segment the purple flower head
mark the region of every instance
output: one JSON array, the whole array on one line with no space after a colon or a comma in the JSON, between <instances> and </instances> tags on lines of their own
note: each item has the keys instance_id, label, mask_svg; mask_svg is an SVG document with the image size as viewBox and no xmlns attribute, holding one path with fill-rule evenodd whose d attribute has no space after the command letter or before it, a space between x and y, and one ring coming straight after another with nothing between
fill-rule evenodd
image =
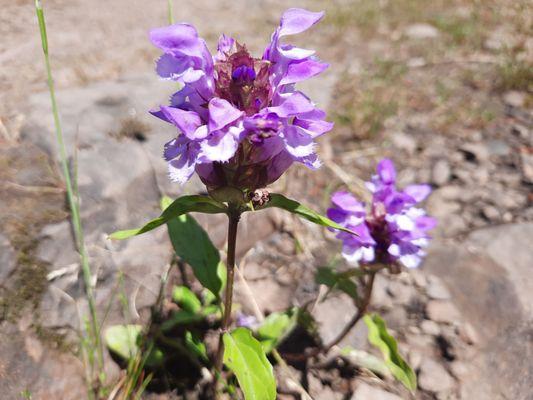
<instances>
[{"instance_id":1,"label":"purple flower head","mask_svg":"<svg viewBox=\"0 0 533 400\"><path fill-rule=\"evenodd\" d=\"M254 316L253 315L249 315L239 312L237 316L236 323L237 327L245 327L250 329L254 329L258 327L259 323L258 319Z\"/></svg>"},{"instance_id":2,"label":"purple flower head","mask_svg":"<svg viewBox=\"0 0 533 400\"><path fill-rule=\"evenodd\" d=\"M396 190L396 172L392 161L384 159L377 165L377 173L367 185L372 194L372 202L369 210L353 196L347 192L335 192L332 197L332 207L327 210L328 217L343 226L355 232L358 236L345 232L338 232L337 237L343 241L342 255L350 262L357 263L369 263L374 262L387 264L397 262L409 268L417 268L425 254L424 249L427 245L430 238L427 232L436 226L436 219L427 216L424 210L415 206L422 201L432 192L428 185L409 185L402 191Z\"/></svg>"},{"instance_id":3,"label":"purple flower head","mask_svg":"<svg viewBox=\"0 0 533 400\"><path fill-rule=\"evenodd\" d=\"M194 27L184 23L151 30L151 42L164 52L157 62L156 72L163 78L179 82L182 88L172 95L170 104L151 113L176 127L179 135L165 145L165 158L169 163L169 173L172 180L183 184L196 172L209 189L226 186L252 191L274 182L296 161L314 169L320 166L315 150L315 139L330 130L333 124L325 120L325 113L315 107L309 98L295 88L295 84L321 73L328 65L319 61L312 50L301 49L282 42L285 37L304 32L320 20L324 14L293 8L285 12L261 59L253 57L245 46L224 35L220 36L216 55L212 55Z\"/></svg>"}]
</instances>

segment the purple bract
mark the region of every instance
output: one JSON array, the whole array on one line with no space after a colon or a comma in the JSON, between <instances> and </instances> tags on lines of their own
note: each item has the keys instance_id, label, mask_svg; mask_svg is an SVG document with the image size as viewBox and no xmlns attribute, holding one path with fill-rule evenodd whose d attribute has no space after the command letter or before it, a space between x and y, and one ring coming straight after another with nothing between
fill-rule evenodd
<instances>
[{"instance_id":1,"label":"purple bract","mask_svg":"<svg viewBox=\"0 0 533 400\"><path fill-rule=\"evenodd\" d=\"M417 268L425 254L424 248L428 245L429 238L428 231L435 227L436 220L426 215L424 210L415 206L430 194L431 188L427 185L409 185L402 191L396 190L396 173L393 163L388 159L384 159L377 165L377 173L367 185L373 195L369 212L364 205L348 192L337 192L332 195L332 206L327 213L329 218L358 234L358 236L345 232L339 232L336 237L343 241L342 255L350 262L367 264L375 262L385 264L398 262L409 268Z\"/></svg>"},{"instance_id":2,"label":"purple bract","mask_svg":"<svg viewBox=\"0 0 533 400\"><path fill-rule=\"evenodd\" d=\"M182 88L172 96L170 105L151 112L156 116L176 126L179 132L178 136L165 145L164 157L169 163L170 176L173 181L184 183L196 172L209 189L227 186L248 190L264 187L278 179L295 160L315 170L320 164L314 151L314 139L330 130L333 124L324 120L326 114L317 108L303 93L295 89L295 84L321 73L328 65L319 61L312 50L298 48L281 42L281 38L303 32L318 22L324 14L289 8L284 14L261 59L252 57L245 46L224 35L219 38L217 53L213 56L192 25L178 24L152 30L150 34L151 42L165 53L157 61L157 72L161 77L179 82Z\"/></svg>"}]
</instances>

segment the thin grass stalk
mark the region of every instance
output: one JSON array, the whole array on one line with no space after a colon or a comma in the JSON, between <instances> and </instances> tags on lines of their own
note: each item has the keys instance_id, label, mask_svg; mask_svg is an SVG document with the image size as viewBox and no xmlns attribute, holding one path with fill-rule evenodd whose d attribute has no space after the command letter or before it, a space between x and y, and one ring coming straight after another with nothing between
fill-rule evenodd
<instances>
[{"instance_id":1,"label":"thin grass stalk","mask_svg":"<svg viewBox=\"0 0 533 400\"><path fill-rule=\"evenodd\" d=\"M80 210L77 199L77 191L74 190L69 169L66 150L59 115L49 56L48 43L44 14L42 5L40 0L35 0L36 13L38 20L47 76L47 82L50 95L55 128L56 139L59 151L60 159L66 187L68 201L71 212L71 217L75 238L81 261L85 290L91 318L90 325L90 335L97 354L97 364L99 371L98 377L102 382L103 362L103 351L99 334L94 295L92 285L92 275L90 269L88 258L84 242L83 232L80 215Z\"/></svg>"},{"instance_id":2,"label":"thin grass stalk","mask_svg":"<svg viewBox=\"0 0 533 400\"><path fill-rule=\"evenodd\" d=\"M170 25L174 24L173 9L173 0L168 0L167 5L168 21Z\"/></svg>"}]
</instances>

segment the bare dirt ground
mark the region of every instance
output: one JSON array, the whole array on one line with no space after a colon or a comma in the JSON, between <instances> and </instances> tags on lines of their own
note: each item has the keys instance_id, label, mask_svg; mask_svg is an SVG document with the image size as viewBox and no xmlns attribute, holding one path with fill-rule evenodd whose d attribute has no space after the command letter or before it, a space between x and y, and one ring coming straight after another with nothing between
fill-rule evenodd
<instances>
[{"instance_id":1,"label":"bare dirt ground","mask_svg":"<svg viewBox=\"0 0 533 400\"><path fill-rule=\"evenodd\" d=\"M335 130L321 141L319 150L325 166L316 174L297 167L279 184L287 194L323 210L328 206L327 194L341 186L357 191L383 155L393 158L400 170L400 183L429 182L436 189L426 206L440 221L433 246L422 271L382 278L374 297L374 310L382 312L419 377L419 399L531 399L532 284L530 243L533 238L533 62L532 9L528 1L308 0L289 4L327 12L326 20L295 42L316 50L332 67L304 89L336 122ZM147 40L148 29L167 24L166 1L50 1L44 1L54 74L69 145L77 141L80 149L80 180L88 239L98 268L99 305L104 308L116 286L116 268L125 270L133 291L156 285L170 252L162 235L115 249L106 248L101 236L117 228L130 227L156 213L159 195L181 192L166 181L159 148L172 133L144 113L172 91L151 72L157 53ZM55 158L40 39L32 1L0 0L0 385L8 399L19 399L23 390L31 390L35 399L77 399L84 395L83 376L71 335L75 309L58 294L58 288L75 299L82 296L78 276L67 271L57 279L47 274L75 264L62 185ZM240 251L250 284L258 293L258 305L267 313L303 303L317 292L312 269L330 260L337 248L330 235L293 220L275 217L265 219L243 234L247 239ZM213 49L219 33L234 35L259 54L287 4L281 1L180 1L175 1L175 20L192 22ZM344 359L328 371L294 369L314 399L406 399L410 396L388 378L379 382L354 360ZM333 337L349 314L351 305L338 296L316 309L322 339ZM358 329L342 344L366 349L364 329ZM137 305L142 321L154 298L141 290ZM109 133L141 131L148 141L119 140ZM210 233L217 243L223 243L224 233L212 222ZM251 312L242 287L236 289L244 311ZM120 377L118 367L110 360L109 377ZM110 322L120 322L120 312L114 311ZM177 398L169 392L152 398ZM202 190L195 182L185 190ZM146 265L154 272L147 278Z\"/></svg>"}]
</instances>

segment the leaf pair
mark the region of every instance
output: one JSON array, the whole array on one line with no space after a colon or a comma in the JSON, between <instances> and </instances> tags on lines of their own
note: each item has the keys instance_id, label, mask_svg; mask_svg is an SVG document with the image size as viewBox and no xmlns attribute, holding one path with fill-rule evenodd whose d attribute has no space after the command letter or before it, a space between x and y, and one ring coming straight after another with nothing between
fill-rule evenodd
<instances>
[{"instance_id":1,"label":"leaf pair","mask_svg":"<svg viewBox=\"0 0 533 400\"><path fill-rule=\"evenodd\" d=\"M219 202L208 196L191 195L181 197L170 203L168 197L165 201L165 207L161 216L149 222L140 228L119 231L112 233L109 237L112 239L124 239L150 231L184 214L192 212L196 212L212 214L223 213L228 213L228 207L223 203ZM270 200L265 205L255 210L261 210L274 207L288 211L296 215L313 223L323 226L348 232L354 234L355 233L343 227L335 222L294 200L289 199L281 194L270 194Z\"/></svg>"}]
</instances>

